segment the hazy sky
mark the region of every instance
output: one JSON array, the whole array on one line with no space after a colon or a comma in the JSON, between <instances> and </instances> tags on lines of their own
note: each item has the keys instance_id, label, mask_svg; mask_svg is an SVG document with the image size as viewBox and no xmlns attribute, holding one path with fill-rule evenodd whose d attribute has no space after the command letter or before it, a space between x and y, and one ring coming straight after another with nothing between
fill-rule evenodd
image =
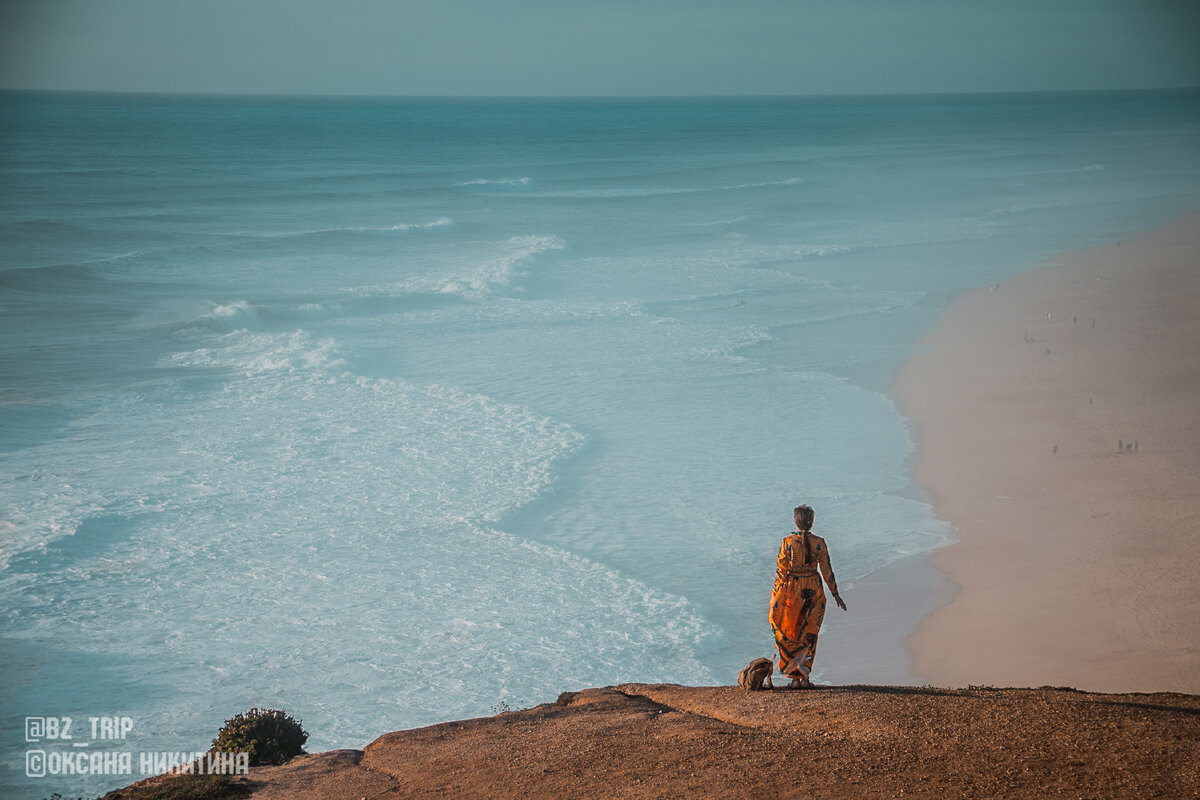
<instances>
[{"instance_id":1,"label":"hazy sky","mask_svg":"<svg viewBox=\"0 0 1200 800\"><path fill-rule=\"evenodd\" d=\"M1200 85L1200 0L652 0L0 0L0 88L256 93L472 95L679 95L876 93L1172 87Z\"/></svg>"}]
</instances>

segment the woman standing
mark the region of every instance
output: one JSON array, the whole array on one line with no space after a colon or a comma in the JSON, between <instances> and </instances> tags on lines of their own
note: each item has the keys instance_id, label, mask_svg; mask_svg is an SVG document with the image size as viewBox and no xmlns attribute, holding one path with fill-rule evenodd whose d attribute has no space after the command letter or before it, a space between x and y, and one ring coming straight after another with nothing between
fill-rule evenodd
<instances>
[{"instance_id":1,"label":"woman standing","mask_svg":"<svg viewBox=\"0 0 1200 800\"><path fill-rule=\"evenodd\" d=\"M838 606L844 611L847 606L840 597L824 539L810 532L814 519L814 510L805 504L794 508L794 519L797 531L784 538L779 551L776 576L770 605L769 618L779 655L778 666L780 673L792 679L789 688L811 688L809 677L812 669L816 646L826 607L822 576Z\"/></svg>"}]
</instances>

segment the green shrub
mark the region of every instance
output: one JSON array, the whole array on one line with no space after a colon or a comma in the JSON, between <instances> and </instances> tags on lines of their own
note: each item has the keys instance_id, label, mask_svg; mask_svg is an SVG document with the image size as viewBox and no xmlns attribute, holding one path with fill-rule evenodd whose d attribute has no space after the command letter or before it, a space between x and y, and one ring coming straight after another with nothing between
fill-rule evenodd
<instances>
[{"instance_id":1,"label":"green shrub","mask_svg":"<svg viewBox=\"0 0 1200 800\"><path fill-rule=\"evenodd\" d=\"M232 753L247 752L250 766L283 764L294 756L304 753L303 747L308 737L300 722L284 712L279 710L253 708L227 720L212 743L213 751Z\"/></svg>"}]
</instances>

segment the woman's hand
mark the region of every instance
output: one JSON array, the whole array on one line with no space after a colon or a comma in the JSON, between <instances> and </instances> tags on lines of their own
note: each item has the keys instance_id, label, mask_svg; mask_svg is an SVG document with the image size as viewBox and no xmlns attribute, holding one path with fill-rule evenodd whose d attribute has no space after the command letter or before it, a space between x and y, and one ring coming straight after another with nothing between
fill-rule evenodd
<instances>
[{"instance_id":1,"label":"woman's hand","mask_svg":"<svg viewBox=\"0 0 1200 800\"><path fill-rule=\"evenodd\" d=\"M834 598L837 605L841 610L846 611L847 607L845 603L840 596L835 596Z\"/></svg>"}]
</instances>

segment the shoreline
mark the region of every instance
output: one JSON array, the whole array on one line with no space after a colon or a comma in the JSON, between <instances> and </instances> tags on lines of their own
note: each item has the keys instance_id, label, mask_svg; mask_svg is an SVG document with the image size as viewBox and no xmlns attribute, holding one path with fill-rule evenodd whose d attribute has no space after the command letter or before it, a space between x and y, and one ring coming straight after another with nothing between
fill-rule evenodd
<instances>
[{"instance_id":1,"label":"shoreline","mask_svg":"<svg viewBox=\"0 0 1200 800\"><path fill-rule=\"evenodd\" d=\"M959 591L920 623L907 640L914 674L940 685L1069 685L1093 691L1200 691L1200 530L1200 281L1200 210L1193 209L1152 230L1118 243L1056 255L1026 273L958 297L898 372L891 393L915 430L914 481L932 496L936 513L960 532L961 540L925 556Z\"/></svg>"},{"instance_id":2,"label":"shoreline","mask_svg":"<svg viewBox=\"0 0 1200 800\"><path fill-rule=\"evenodd\" d=\"M830 600L825 617L829 629L821 634L813 677L815 683L823 685L827 676L834 686L858 684L882 684L898 686L916 686L927 682L916 672L908 641L913 631L934 612L952 599L955 589L944 574L929 563L927 551L906 556L890 563L850 584L843 592L853 604L844 615Z\"/></svg>"}]
</instances>

